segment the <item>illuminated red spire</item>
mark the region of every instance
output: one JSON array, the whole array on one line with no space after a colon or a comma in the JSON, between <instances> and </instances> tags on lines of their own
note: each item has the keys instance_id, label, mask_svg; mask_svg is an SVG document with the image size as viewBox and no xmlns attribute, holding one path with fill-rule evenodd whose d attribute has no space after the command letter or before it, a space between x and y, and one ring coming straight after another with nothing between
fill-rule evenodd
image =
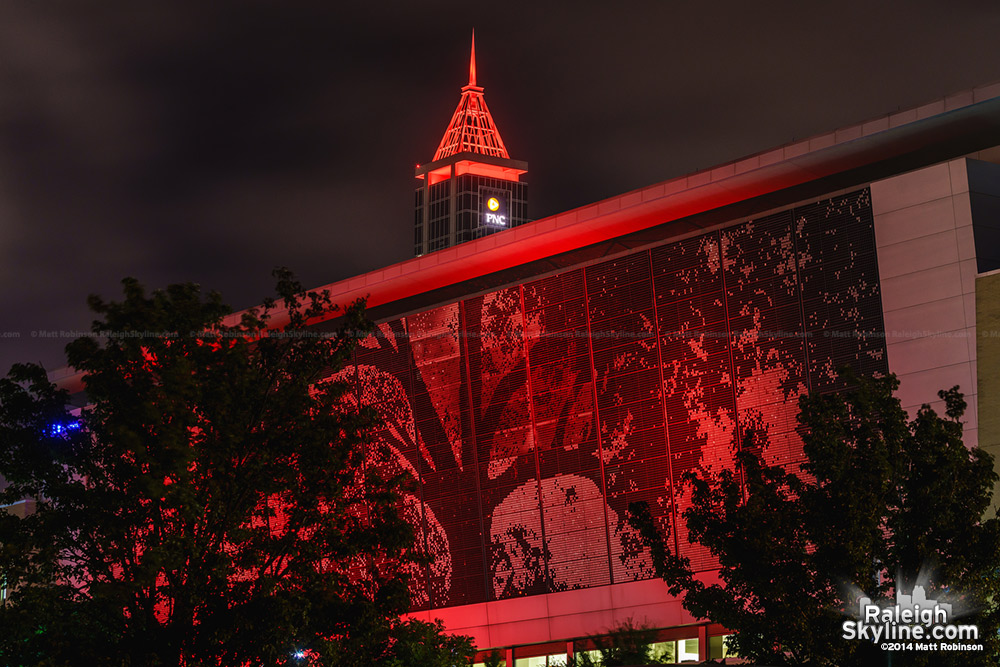
<instances>
[{"instance_id":1,"label":"illuminated red spire","mask_svg":"<svg viewBox=\"0 0 1000 667\"><path fill-rule=\"evenodd\" d=\"M472 40L470 62L470 71L469 86L476 86L476 72L475 49L475 34L473 28L472 35Z\"/></svg>"},{"instance_id":2,"label":"illuminated red spire","mask_svg":"<svg viewBox=\"0 0 1000 667\"><path fill-rule=\"evenodd\" d=\"M469 84L461 89L462 95L458 106L433 158L436 161L459 153L468 152L509 159L509 155L484 100L483 89L476 85L475 43L473 30Z\"/></svg>"}]
</instances>

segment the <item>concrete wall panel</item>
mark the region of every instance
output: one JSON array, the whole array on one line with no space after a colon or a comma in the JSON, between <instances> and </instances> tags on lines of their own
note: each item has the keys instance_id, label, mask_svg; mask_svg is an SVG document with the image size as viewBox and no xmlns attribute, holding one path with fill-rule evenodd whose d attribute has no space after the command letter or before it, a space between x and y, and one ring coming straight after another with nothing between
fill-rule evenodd
<instances>
[{"instance_id":1,"label":"concrete wall panel","mask_svg":"<svg viewBox=\"0 0 1000 667\"><path fill-rule=\"evenodd\" d=\"M965 441L970 447L978 440L977 371L975 303L977 264L969 181L969 162L963 158L879 181L871 185L889 367L900 379L899 397L912 416L924 402L943 410L936 392L958 384L970 406L965 416Z\"/></svg>"}]
</instances>

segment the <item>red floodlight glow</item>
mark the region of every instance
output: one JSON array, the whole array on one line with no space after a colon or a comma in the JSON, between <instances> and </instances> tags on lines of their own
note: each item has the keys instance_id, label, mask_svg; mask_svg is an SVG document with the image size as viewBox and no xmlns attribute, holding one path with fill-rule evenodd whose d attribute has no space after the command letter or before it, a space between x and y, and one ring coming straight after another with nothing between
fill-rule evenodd
<instances>
[{"instance_id":1,"label":"red floodlight glow","mask_svg":"<svg viewBox=\"0 0 1000 667\"><path fill-rule=\"evenodd\" d=\"M455 176L470 174L494 178L518 183L520 175L526 173L526 170L489 164L467 160L461 160L453 164ZM430 186L443 181L451 177L451 164L446 164L427 173ZM425 175L419 174L416 178L423 179Z\"/></svg>"}]
</instances>

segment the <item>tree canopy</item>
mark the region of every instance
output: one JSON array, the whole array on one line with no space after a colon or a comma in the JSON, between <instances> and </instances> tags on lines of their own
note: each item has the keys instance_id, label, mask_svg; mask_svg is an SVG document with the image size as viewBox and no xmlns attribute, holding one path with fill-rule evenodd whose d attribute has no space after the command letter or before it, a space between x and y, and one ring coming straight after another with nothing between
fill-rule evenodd
<instances>
[{"instance_id":1,"label":"tree canopy","mask_svg":"<svg viewBox=\"0 0 1000 667\"><path fill-rule=\"evenodd\" d=\"M689 560L670 552L647 507L632 505L632 520L652 550L657 571L692 614L732 629L729 644L740 656L764 664L886 664L887 656L873 642L844 639L842 625L852 617L862 594L875 602L895 600L896 591L909 594L916 583L924 586L928 599L953 603L962 623L977 624L984 652L904 651L891 656L891 664L996 664L1000 650L1000 520L985 517L997 478L988 452L963 445L961 419L966 405L957 388L940 392L947 412L942 417L926 404L911 421L893 394L899 384L894 376L875 379L847 377L851 390L801 397L799 418L805 457L799 470L764 466L758 453L767 443L746 442L739 454L740 469L713 476L689 474L684 482L691 485L692 505L683 513L693 542L706 546L719 562L721 583L708 583L693 572Z\"/></svg>"},{"instance_id":2,"label":"tree canopy","mask_svg":"<svg viewBox=\"0 0 1000 667\"><path fill-rule=\"evenodd\" d=\"M399 620L408 607L408 579L416 559L413 530L402 517L400 493L413 480L381 477L366 463L366 442L377 415L359 404L335 374L346 366L358 335L369 329L360 302L345 309L339 330L325 335L306 325L335 309L327 293L305 292L287 271L277 271L277 297L235 319L216 293L205 295L196 284L180 284L149 293L135 280L126 279L120 303L90 297L94 335L76 340L66 348L70 365L84 374L86 406L72 411L67 393L56 388L38 365L16 365L0 384L0 473L8 485L0 493L0 506L30 499L34 509L21 516L0 511L0 574L10 595L0 609L0 663L13 665L118 665L407 664L417 654L422 664L461 664L472 654L469 639L444 636L439 625Z\"/></svg>"}]
</instances>

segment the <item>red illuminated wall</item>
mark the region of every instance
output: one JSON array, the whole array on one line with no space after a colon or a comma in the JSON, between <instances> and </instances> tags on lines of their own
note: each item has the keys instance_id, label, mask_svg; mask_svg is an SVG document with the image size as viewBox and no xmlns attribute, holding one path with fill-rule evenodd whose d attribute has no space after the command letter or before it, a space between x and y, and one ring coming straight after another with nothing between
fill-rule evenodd
<instances>
[{"instance_id":1,"label":"red illuminated wall","mask_svg":"<svg viewBox=\"0 0 1000 667\"><path fill-rule=\"evenodd\" d=\"M690 469L714 472L733 465L735 452L749 433L769 463L793 466L803 458L795 420L798 396L807 391L836 388L834 369L847 363L864 373L887 372L869 191L865 190L495 292L386 323L359 346L352 377L361 403L378 407L385 418L369 460L389 473L407 470L420 480L419 492L405 502L433 563L420 571L414 586L415 608L450 606L652 577L650 558L623 517L629 502L646 500L698 569L714 567L706 552L688 545L680 514L690 501L679 480Z\"/></svg>"}]
</instances>

